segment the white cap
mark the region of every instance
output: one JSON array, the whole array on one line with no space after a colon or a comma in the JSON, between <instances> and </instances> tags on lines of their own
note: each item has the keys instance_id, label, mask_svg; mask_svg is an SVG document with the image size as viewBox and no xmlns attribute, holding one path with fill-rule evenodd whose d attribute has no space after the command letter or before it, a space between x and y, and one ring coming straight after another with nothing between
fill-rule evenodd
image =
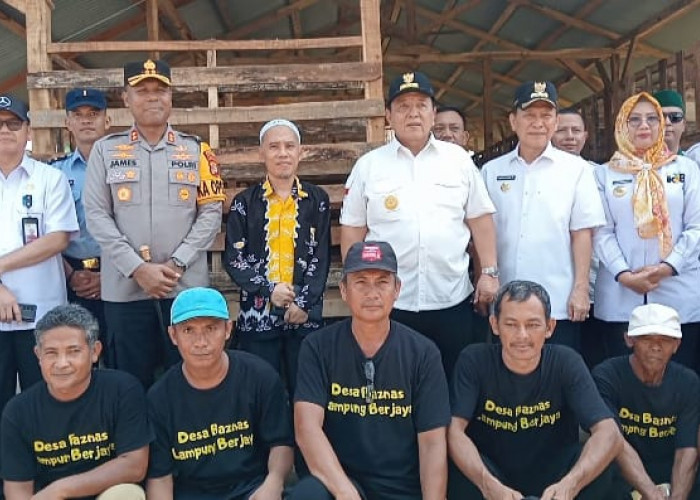
<instances>
[{"instance_id":1,"label":"white cap","mask_svg":"<svg viewBox=\"0 0 700 500\"><path fill-rule=\"evenodd\" d=\"M647 304L635 308L632 312L630 319L627 335L633 337L647 335L663 335L680 339L682 336L679 316L676 310L670 307L658 304Z\"/></svg>"}]
</instances>

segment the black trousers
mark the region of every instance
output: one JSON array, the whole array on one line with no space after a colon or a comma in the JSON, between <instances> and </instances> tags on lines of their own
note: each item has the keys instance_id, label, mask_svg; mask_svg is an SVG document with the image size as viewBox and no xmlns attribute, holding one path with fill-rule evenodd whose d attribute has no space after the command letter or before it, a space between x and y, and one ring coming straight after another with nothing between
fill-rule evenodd
<instances>
[{"instance_id":1,"label":"black trousers","mask_svg":"<svg viewBox=\"0 0 700 500\"><path fill-rule=\"evenodd\" d=\"M548 341L548 343L563 345L570 347L580 353L581 351L581 322L575 322L568 320L557 320L555 329L553 334Z\"/></svg>"},{"instance_id":2,"label":"black trousers","mask_svg":"<svg viewBox=\"0 0 700 500\"><path fill-rule=\"evenodd\" d=\"M443 365L448 381L451 381L453 370L460 353L467 345L482 341L473 325L473 318L475 314L470 297L460 303L446 309L421 311L417 312L393 309L390 318L417 331L433 341L437 346L441 354Z\"/></svg>"},{"instance_id":3,"label":"black trousers","mask_svg":"<svg viewBox=\"0 0 700 500\"><path fill-rule=\"evenodd\" d=\"M481 455L482 460L487 468L502 484L518 491L525 496L533 496L539 498L547 487L557 482L569 472L580 456L582 445L576 443L554 451L544 462L535 464L525 464L517 477L507 477L488 457ZM483 496L478 488L450 461L449 468L448 500L482 500ZM577 500L601 500L606 499L611 486L612 476L612 468L608 467L577 496Z\"/></svg>"},{"instance_id":4,"label":"black trousers","mask_svg":"<svg viewBox=\"0 0 700 500\"><path fill-rule=\"evenodd\" d=\"M132 374L140 380L146 389L154 382L156 371L162 367L168 367L178 362L180 358L178 351L169 338L167 331L170 321L170 310L174 299L162 299L160 300L145 300L121 303L115 302L104 302L104 308L109 340L113 346L114 367ZM163 321L162 325L156 308L160 309Z\"/></svg>"}]
</instances>

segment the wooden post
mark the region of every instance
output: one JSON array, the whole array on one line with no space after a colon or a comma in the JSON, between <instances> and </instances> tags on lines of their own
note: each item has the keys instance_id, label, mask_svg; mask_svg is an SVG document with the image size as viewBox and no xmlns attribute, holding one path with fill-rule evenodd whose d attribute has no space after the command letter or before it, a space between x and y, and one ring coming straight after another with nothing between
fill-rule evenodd
<instances>
[{"instance_id":1,"label":"wooden post","mask_svg":"<svg viewBox=\"0 0 700 500\"><path fill-rule=\"evenodd\" d=\"M218 124L209 124L209 143L212 149L216 150L220 147L219 140L219 128ZM218 108L218 87L208 87L208 108ZM214 50L207 50L207 67L216 67L217 63L217 52Z\"/></svg>"},{"instance_id":2,"label":"wooden post","mask_svg":"<svg viewBox=\"0 0 700 500\"><path fill-rule=\"evenodd\" d=\"M370 63L382 63L382 53L380 25L380 0L361 0L360 4L361 14L361 24L363 44L362 51L363 62ZM384 130L385 118L382 116L367 119L367 126L366 137L367 141L376 143L383 142L385 134ZM365 83L365 99L383 99L382 77L380 71L380 76L376 79Z\"/></svg>"},{"instance_id":3,"label":"wooden post","mask_svg":"<svg viewBox=\"0 0 700 500\"><path fill-rule=\"evenodd\" d=\"M147 35L149 41L159 41L159 31L158 8L158 0L147 0L146 11ZM149 56L153 59L159 59L160 55L159 51L151 51Z\"/></svg>"},{"instance_id":4,"label":"wooden post","mask_svg":"<svg viewBox=\"0 0 700 500\"><path fill-rule=\"evenodd\" d=\"M668 83L667 66L667 59L661 59L658 63L658 70L659 74L658 79L659 89L663 89L667 88Z\"/></svg>"},{"instance_id":5,"label":"wooden post","mask_svg":"<svg viewBox=\"0 0 700 500\"><path fill-rule=\"evenodd\" d=\"M484 131L484 142L485 148L490 148L493 144L493 109L492 94L493 82L491 66L491 62L488 58L483 60L483 99L482 103Z\"/></svg>"},{"instance_id":6,"label":"wooden post","mask_svg":"<svg viewBox=\"0 0 700 500\"><path fill-rule=\"evenodd\" d=\"M700 121L700 42L693 44L692 51L694 71L693 76L694 74L694 92L695 114L695 118L696 126Z\"/></svg>"},{"instance_id":7,"label":"wooden post","mask_svg":"<svg viewBox=\"0 0 700 500\"><path fill-rule=\"evenodd\" d=\"M47 72L52 70L52 63L46 48L51 41L51 12L52 6L49 0L27 0L26 4L27 62L27 73ZM32 132L32 147L34 156L43 156L55 153L51 138L50 130L34 128ZM29 106L31 111L47 110L51 109L51 99L50 90L46 89L39 90L29 90Z\"/></svg>"},{"instance_id":8,"label":"wooden post","mask_svg":"<svg viewBox=\"0 0 700 500\"><path fill-rule=\"evenodd\" d=\"M676 91L682 95L685 103L684 88L684 55L683 51L679 51L675 54L676 74Z\"/></svg>"}]
</instances>

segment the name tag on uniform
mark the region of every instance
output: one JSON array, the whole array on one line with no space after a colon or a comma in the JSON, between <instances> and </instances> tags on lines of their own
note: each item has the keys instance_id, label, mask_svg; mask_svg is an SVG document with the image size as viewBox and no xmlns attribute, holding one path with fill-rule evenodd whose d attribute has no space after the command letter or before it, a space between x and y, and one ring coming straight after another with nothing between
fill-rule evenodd
<instances>
[{"instance_id":1,"label":"name tag on uniform","mask_svg":"<svg viewBox=\"0 0 700 500\"><path fill-rule=\"evenodd\" d=\"M680 183L684 183L685 181L685 174L681 173L675 173L677 174L667 175L667 183L673 183L675 184Z\"/></svg>"},{"instance_id":2,"label":"name tag on uniform","mask_svg":"<svg viewBox=\"0 0 700 500\"><path fill-rule=\"evenodd\" d=\"M496 179L498 181L513 181L517 178L516 177L515 175L499 175L501 176L497 176Z\"/></svg>"},{"instance_id":3,"label":"name tag on uniform","mask_svg":"<svg viewBox=\"0 0 700 500\"><path fill-rule=\"evenodd\" d=\"M633 182L633 179L623 179L619 180L613 180L612 183L613 186L618 185L628 184Z\"/></svg>"}]
</instances>

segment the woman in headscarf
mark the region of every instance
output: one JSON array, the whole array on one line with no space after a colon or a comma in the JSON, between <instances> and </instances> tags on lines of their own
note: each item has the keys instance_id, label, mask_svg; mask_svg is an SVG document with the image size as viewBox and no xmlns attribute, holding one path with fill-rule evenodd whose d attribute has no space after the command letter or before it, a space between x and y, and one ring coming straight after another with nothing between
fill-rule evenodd
<instances>
[{"instance_id":1,"label":"woman in headscarf","mask_svg":"<svg viewBox=\"0 0 700 500\"><path fill-rule=\"evenodd\" d=\"M671 153L664 142L665 120L659 103L645 91L628 98L623 104L615 123L615 137L618 149L607 164L597 167L596 176L606 215L606 225L598 229L594 237L594 250L601 263L595 286L595 316L604 321L604 358L628 353L623 337L632 309L646 303L657 303L673 307L679 312L682 324L683 339L675 359L697 371L700 333L700 177L697 164L687 158Z\"/></svg>"}]
</instances>

